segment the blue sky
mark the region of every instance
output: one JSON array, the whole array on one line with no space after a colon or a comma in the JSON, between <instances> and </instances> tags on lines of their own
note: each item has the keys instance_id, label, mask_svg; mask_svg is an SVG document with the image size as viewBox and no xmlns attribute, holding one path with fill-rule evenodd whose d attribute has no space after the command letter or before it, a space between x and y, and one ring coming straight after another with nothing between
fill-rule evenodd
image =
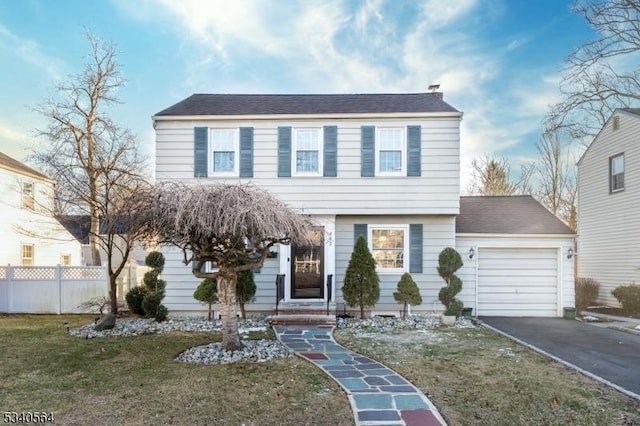
<instances>
[{"instance_id":1,"label":"blue sky","mask_svg":"<svg viewBox=\"0 0 640 426\"><path fill-rule=\"evenodd\" d=\"M89 47L83 36L83 27L116 44L127 85L118 93L123 103L111 109L111 117L137 134L142 151L152 156L153 142L151 115L194 93L325 93L424 92L429 84L440 83L446 101L465 113L462 125L463 186L471 159L485 154L509 158L512 164L534 159L540 124L548 105L560 99L557 87L563 58L576 47L594 36L584 22L570 11L571 0L258 0L55 0L5 0L0 3L0 150L22 161L36 144L33 131L45 121L29 108L50 94L55 82L81 70Z\"/></svg>"}]
</instances>

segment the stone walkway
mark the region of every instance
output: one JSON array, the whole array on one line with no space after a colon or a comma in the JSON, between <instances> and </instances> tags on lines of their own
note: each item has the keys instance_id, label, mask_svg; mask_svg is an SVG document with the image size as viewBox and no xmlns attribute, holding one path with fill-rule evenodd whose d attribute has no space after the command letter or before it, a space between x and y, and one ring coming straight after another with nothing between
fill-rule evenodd
<instances>
[{"instance_id":1,"label":"stone walkway","mask_svg":"<svg viewBox=\"0 0 640 426\"><path fill-rule=\"evenodd\" d=\"M334 341L332 334L333 326L274 326L275 331L279 339L297 354L313 363L340 384L347 394L354 413L356 425L417 426L446 425L440 414L424 394L396 372L375 361L348 350Z\"/></svg>"}]
</instances>

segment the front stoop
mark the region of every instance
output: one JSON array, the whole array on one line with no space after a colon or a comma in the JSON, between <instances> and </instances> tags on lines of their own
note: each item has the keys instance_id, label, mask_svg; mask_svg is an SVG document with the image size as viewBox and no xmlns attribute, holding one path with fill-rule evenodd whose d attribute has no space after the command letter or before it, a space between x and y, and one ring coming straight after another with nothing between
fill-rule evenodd
<instances>
[{"instance_id":1,"label":"front stoop","mask_svg":"<svg viewBox=\"0 0 640 426\"><path fill-rule=\"evenodd\" d=\"M273 313L267 320L273 325L336 325L336 307L335 303L330 303L328 311L330 315L327 315L327 304L323 302L286 302L278 305L277 314L274 306Z\"/></svg>"}]
</instances>

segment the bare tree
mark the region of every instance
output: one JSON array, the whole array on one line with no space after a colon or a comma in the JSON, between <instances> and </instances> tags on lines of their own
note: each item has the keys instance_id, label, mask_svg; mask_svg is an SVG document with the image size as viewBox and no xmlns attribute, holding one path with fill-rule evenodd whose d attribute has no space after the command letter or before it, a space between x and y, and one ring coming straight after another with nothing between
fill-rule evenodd
<instances>
[{"instance_id":1,"label":"bare tree","mask_svg":"<svg viewBox=\"0 0 640 426\"><path fill-rule=\"evenodd\" d=\"M124 85L124 80L120 72L120 66L117 62L115 47L87 33L90 50L87 63L81 73L69 76L68 80L57 85L55 95L33 109L49 120L46 128L36 130L37 135L46 141L46 145L32 154L32 159L44 167L57 182L57 207L79 211L88 211L91 218L90 231L90 243L92 254L92 264L101 265L98 239L100 224L100 182L107 172L104 168L109 159L111 148L117 141L133 139L128 129L122 129L111 120L105 109L119 102L115 92Z\"/></svg>"},{"instance_id":2,"label":"bare tree","mask_svg":"<svg viewBox=\"0 0 640 426\"><path fill-rule=\"evenodd\" d=\"M638 56L640 49L640 0L576 0L572 10L583 17L597 35L595 39L584 44L573 51L566 60L566 66L560 85L563 100L551 108L543 124L546 131L566 130L572 139L581 140L587 145L617 107L626 107L640 100L640 69L638 65Z\"/></svg>"},{"instance_id":3,"label":"bare tree","mask_svg":"<svg viewBox=\"0 0 640 426\"><path fill-rule=\"evenodd\" d=\"M56 201L54 214L67 217L88 215L90 219L88 236L91 248L91 264L101 265L100 248L105 252L110 285L110 303L112 312L117 313L117 278L125 267L134 244L139 235L138 216L140 212L133 196L148 185L143 175L144 162L140 157L136 140L128 129L122 129L109 118L106 109L119 101L115 93L124 84L114 46L87 33L90 50L89 60L80 74L70 76L68 81L57 85L56 96L48 99L35 109L49 120L47 128L37 130L38 135L46 141L46 146L32 153L32 158L51 174L56 181Z\"/></svg>"},{"instance_id":4,"label":"bare tree","mask_svg":"<svg viewBox=\"0 0 640 426\"><path fill-rule=\"evenodd\" d=\"M537 199L549 209L552 213L566 222L572 229L576 229L577 216L576 199L576 181L575 176L576 168L569 159L569 151L567 147L563 147L557 132L548 132L543 134L536 147L541 159L536 163L538 178L538 184L535 193Z\"/></svg>"},{"instance_id":5,"label":"bare tree","mask_svg":"<svg viewBox=\"0 0 640 426\"><path fill-rule=\"evenodd\" d=\"M179 247L183 252L185 264L192 263L192 273L198 278L209 278L216 279L222 319L223 347L228 351L238 350L241 346L238 330L236 302L236 284L239 272L261 267L272 246L276 244L287 244L292 241L305 242L308 238L309 224L306 218L293 212L290 208L265 191L251 185L191 185L173 182L157 186L153 197L147 199L147 229L150 235L155 236L160 244L167 244Z\"/></svg>"},{"instance_id":6,"label":"bare tree","mask_svg":"<svg viewBox=\"0 0 640 426\"><path fill-rule=\"evenodd\" d=\"M529 164L525 164L521 166L520 180L514 182L511 179L511 167L508 159L497 159L486 156L472 161L472 181L469 190L472 194L487 195L493 196L500 195L510 195L527 193L531 192L530 180L534 171L533 165Z\"/></svg>"}]
</instances>

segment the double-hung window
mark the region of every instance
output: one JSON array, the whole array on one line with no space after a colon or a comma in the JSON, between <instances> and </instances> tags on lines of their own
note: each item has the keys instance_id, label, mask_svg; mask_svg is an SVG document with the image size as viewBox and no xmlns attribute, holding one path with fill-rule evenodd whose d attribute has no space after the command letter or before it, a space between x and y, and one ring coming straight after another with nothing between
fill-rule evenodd
<instances>
[{"instance_id":1,"label":"double-hung window","mask_svg":"<svg viewBox=\"0 0 640 426\"><path fill-rule=\"evenodd\" d=\"M320 129L295 129L294 134L294 148L293 153L295 161L295 175L320 175L322 172L322 135Z\"/></svg>"},{"instance_id":2,"label":"double-hung window","mask_svg":"<svg viewBox=\"0 0 640 426\"><path fill-rule=\"evenodd\" d=\"M71 254L65 253L64 253L60 255L60 265L63 266L70 266L71 264Z\"/></svg>"},{"instance_id":3,"label":"double-hung window","mask_svg":"<svg viewBox=\"0 0 640 426\"><path fill-rule=\"evenodd\" d=\"M624 154L620 154L609 158L610 182L610 191L611 193L620 191L624 190Z\"/></svg>"},{"instance_id":4,"label":"double-hung window","mask_svg":"<svg viewBox=\"0 0 640 426\"><path fill-rule=\"evenodd\" d=\"M210 135L211 167L210 171L212 175L218 175L237 176L239 169L238 156L239 144L238 133L236 129L212 129Z\"/></svg>"},{"instance_id":5,"label":"double-hung window","mask_svg":"<svg viewBox=\"0 0 640 426\"><path fill-rule=\"evenodd\" d=\"M400 128L379 128L376 143L376 155L377 173L381 175L404 175L406 168L405 160L406 156L406 150L404 129Z\"/></svg>"},{"instance_id":6,"label":"double-hung window","mask_svg":"<svg viewBox=\"0 0 640 426\"><path fill-rule=\"evenodd\" d=\"M30 210L34 210L35 206L34 193L34 185L32 182L28 182L24 181L26 182L22 182L22 208Z\"/></svg>"},{"instance_id":7,"label":"double-hung window","mask_svg":"<svg viewBox=\"0 0 640 426\"><path fill-rule=\"evenodd\" d=\"M34 245L32 244L22 244L21 247L21 260L22 266L33 266L34 264Z\"/></svg>"},{"instance_id":8,"label":"double-hung window","mask_svg":"<svg viewBox=\"0 0 640 426\"><path fill-rule=\"evenodd\" d=\"M408 225L371 225L368 227L369 233L370 249L376 263L377 271L395 273L408 271L408 256L409 250Z\"/></svg>"}]
</instances>

